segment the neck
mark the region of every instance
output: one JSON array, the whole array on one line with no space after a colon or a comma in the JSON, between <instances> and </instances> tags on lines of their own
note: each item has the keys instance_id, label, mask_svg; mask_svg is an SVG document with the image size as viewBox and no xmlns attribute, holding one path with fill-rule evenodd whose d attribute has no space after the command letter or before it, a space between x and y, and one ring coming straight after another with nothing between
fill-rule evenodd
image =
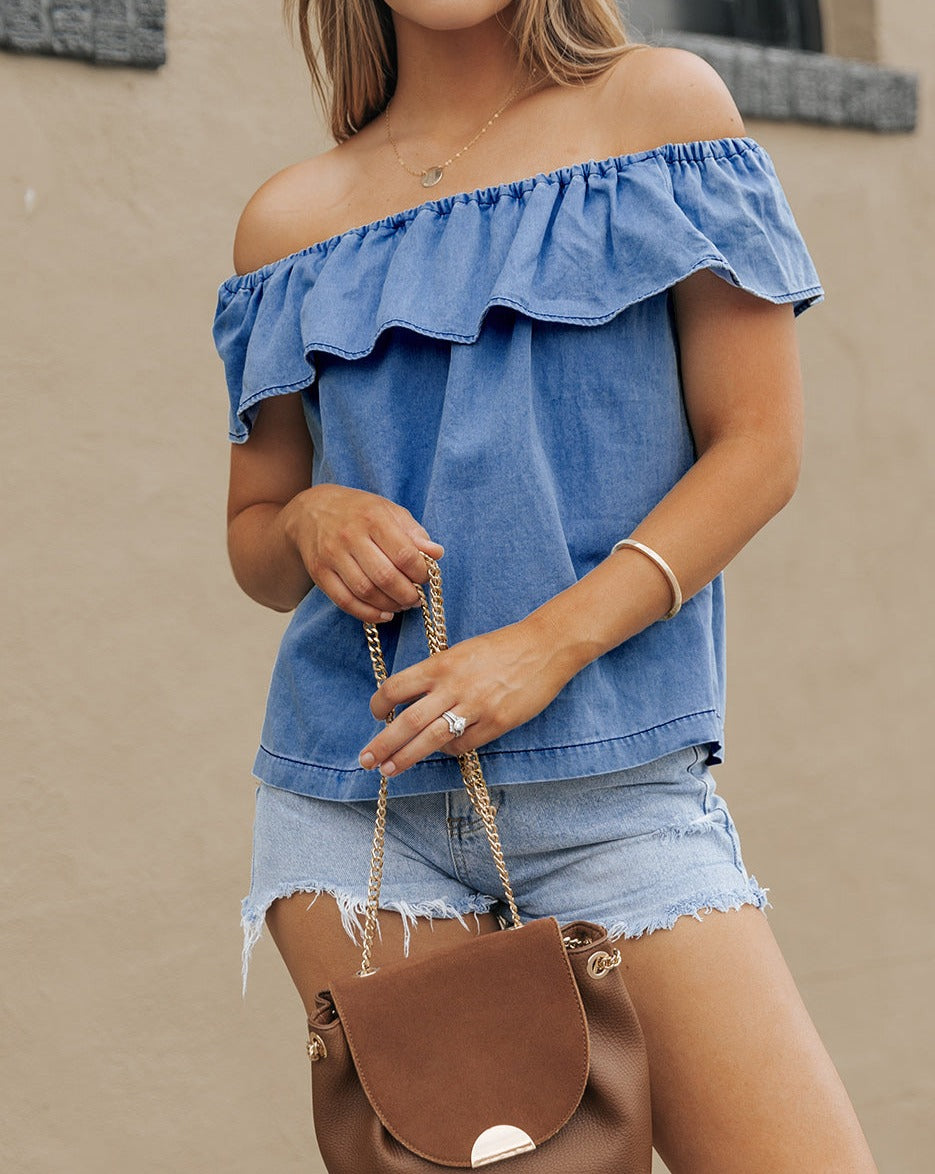
<instances>
[{"instance_id":1,"label":"neck","mask_svg":"<svg viewBox=\"0 0 935 1174\"><path fill-rule=\"evenodd\" d=\"M515 102L530 83L529 75L520 71L515 44L507 32L512 5L490 19L468 29L446 30L428 29L394 13L397 49L397 85L388 109L394 135L401 145L407 145L417 154L426 158L461 146L507 99L514 87L518 87Z\"/></svg>"}]
</instances>

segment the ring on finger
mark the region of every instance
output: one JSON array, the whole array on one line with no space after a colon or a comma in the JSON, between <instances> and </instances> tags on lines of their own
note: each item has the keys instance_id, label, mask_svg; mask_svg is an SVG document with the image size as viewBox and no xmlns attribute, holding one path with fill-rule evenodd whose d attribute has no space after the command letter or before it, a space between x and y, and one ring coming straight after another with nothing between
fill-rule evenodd
<instances>
[{"instance_id":1,"label":"ring on finger","mask_svg":"<svg viewBox=\"0 0 935 1174\"><path fill-rule=\"evenodd\" d=\"M463 735L467 727L467 720L462 716L450 710L447 710L441 715L447 723L449 730L453 737L459 737Z\"/></svg>"}]
</instances>

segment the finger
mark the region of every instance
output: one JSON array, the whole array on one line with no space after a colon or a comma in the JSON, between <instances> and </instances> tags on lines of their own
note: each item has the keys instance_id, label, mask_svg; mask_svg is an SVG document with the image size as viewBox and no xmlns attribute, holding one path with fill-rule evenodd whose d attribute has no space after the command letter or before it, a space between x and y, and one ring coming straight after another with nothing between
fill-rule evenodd
<instances>
[{"instance_id":1,"label":"finger","mask_svg":"<svg viewBox=\"0 0 935 1174\"><path fill-rule=\"evenodd\" d=\"M432 558L439 559L443 557L444 553L444 549L443 545L429 538L425 538L417 537L415 540L417 545Z\"/></svg>"},{"instance_id":2,"label":"finger","mask_svg":"<svg viewBox=\"0 0 935 1174\"><path fill-rule=\"evenodd\" d=\"M412 580L402 573L375 541L371 540L366 547L354 554L359 566L385 598L394 602L396 611L419 605L419 596Z\"/></svg>"},{"instance_id":3,"label":"finger","mask_svg":"<svg viewBox=\"0 0 935 1174\"><path fill-rule=\"evenodd\" d=\"M420 545L425 545L426 537L419 536L418 540L401 524L393 522L376 527L371 533L371 537L401 573L412 583L422 583L428 580L428 572Z\"/></svg>"},{"instance_id":4,"label":"finger","mask_svg":"<svg viewBox=\"0 0 935 1174\"><path fill-rule=\"evenodd\" d=\"M359 758L362 765L370 769L388 760L396 760L403 747L419 736L438 719L443 709L442 700L437 694L420 698L397 713L395 719L371 739L361 752Z\"/></svg>"},{"instance_id":5,"label":"finger","mask_svg":"<svg viewBox=\"0 0 935 1174\"><path fill-rule=\"evenodd\" d=\"M430 692L435 679L435 674L439 667L438 661L444 656L444 653L422 661L387 678L371 697L370 706L373 716L379 720L384 720L392 709L405 705ZM436 703L435 714L441 712L441 708Z\"/></svg>"},{"instance_id":6,"label":"finger","mask_svg":"<svg viewBox=\"0 0 935 1174\"><path fill-rule=\"evenodd\" d=\"M452 737L450 742L442 748L444 753L454 756L458 756L479 748L485 745L505 731L496 724L492 724L480 716L476 721L468 721L464 734L459 737ZM460 713L456 708L453 712Z\"/></svg>"},{"instance_id":7,"label":"finger","mask_svg":"<svg viewBox=\"0 0 935 1174\"><path fill-rule=\"evenodd\" d=\"M394 612L361 602L351 593L342 579L334 571L326 570L321 573L316 581L316 585L342 610L363 622L372 623L386 623L394 618Z\"/></svg>"},{"instance_id":8,"label":"finger","mask_svg":"<svg viewBox=\"0 0 935 1174\"><path fill-rule=\"evenodd\" d=\"M434 558L440 558L444 552L443 545L433 540L424 526L415 519L409 511L403 509L401 522L402 528L418 547Z\"/></svg>"},{"instance_id":9,"label":"finger","mask_svg":"<svg viewBox=\"0 0 935 1174\"><path fill-rule=\"evenodd\" d=\"M432 539L424 528L413 519L412 527L406 530L418 548L433 558L441 558L445 552L442 544Z\"/></svg>"},{"instance_id":10,"label":"finger","mask_svg":"<svg viewBox=\"0 0 935 1174\"><path fill-rule=\"evenodd\" d=\"M349 591L359 602L382 611L396 612L404 608L398 600L389 596L378 587L357 559L356 555L346 552L339 560L334 569Z\"/></svg>"},{"instance_id":11,"label":"finger","mask_svg":"<svg viewBox=\"0 0 935 1174\"><path fill-rule=\"evenodd\" d=\"M382 773L388 776L398 775L433 752L443 750L455 741L444 717L439 716L414 737L401 747L389 758L384 760L380 767Z\"/></svg>"}]
</instances>

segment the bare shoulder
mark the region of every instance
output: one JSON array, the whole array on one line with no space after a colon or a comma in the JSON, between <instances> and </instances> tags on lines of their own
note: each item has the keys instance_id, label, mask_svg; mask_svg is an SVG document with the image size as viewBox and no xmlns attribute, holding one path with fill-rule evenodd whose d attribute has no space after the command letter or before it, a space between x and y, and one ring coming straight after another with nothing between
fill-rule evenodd
<instances>
[{"instance_id":1,"label":"bare shoulder","mask_svg":"<svg viewBox=\"0 0 935 1174\"><path fill-rule=\"evenodd\" d=\"M623 126L635 145L625 145L624 150L645 150L668 143L687 142L742 136L746 133L741 116L727 87L714 68L696 54L679 48L649 46L629 52L612 66L603 104L608 118L616 120L618 137Z\"/></svg>"},{"instance_id":2,"label":"bare shoulder","mask_svg":"<svg viewBox=\"0 0 935 1174\"><path fill-rule=\"evenodd\" d=\"M237 273L249 272L296 252L330 235L327 229L335 205L340 203L346 189L342 165L336 158L336 148L284 168L265 181L247 203L239 219L234 242L234 266Z\"/></svg>"}]
</instances>

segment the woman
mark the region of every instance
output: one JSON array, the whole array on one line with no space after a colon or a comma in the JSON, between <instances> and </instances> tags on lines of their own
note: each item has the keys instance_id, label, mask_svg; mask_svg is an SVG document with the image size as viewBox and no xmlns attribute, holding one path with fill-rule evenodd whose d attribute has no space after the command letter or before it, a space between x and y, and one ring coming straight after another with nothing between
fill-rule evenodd
<instances>
[{"instance_id":1,"label":"woman","mask_svg":"<svg viewBox=\"0 0 935 1174\"><path fill-rule=\"evenodd\" d=\"M265 919L308 1011L331 977L356 970L378 773L391 783L378 961L423 955L497 926L497 884L450 756L480 747L522 913L602 922L616 938L649 1051L655 1146L674 1174L864 1173L876 1169L843 1086L809 1018L766 921L766 893L744 869L736 830L707 767L721 761L723 698L723 568L795 491L803 417L793 317L823 294L766 152L747 136L728 91L704 61L679 50L628 45L612 0L345 0L302 0L298 14L314 78L308 9L317 15L332 92L333 149L274 175L247 204L236 233L235 275L221 287L215 333L232 396L229 550L236 580L255 601L293 615L274 670L260 752L251 894L244 900L245 962ZM425 555L442 560L451 650L427 660L414 585L426 581ZM375 693L361 621L379 623L391 676Z\"/></svg>"}]
</instances>

